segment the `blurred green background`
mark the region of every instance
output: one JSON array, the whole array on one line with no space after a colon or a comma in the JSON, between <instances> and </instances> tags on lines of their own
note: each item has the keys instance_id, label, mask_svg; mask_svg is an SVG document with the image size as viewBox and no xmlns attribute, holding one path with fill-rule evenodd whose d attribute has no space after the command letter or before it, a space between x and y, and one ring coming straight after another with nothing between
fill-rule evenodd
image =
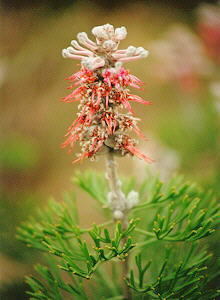
<instances>
[{"instance_id":1,"label":"blurred green background","mask_svg":"<svg viewBox=\"0 0 220 300\"><path fill-rule=\"evenodd\" d=\"M80 164L71 164L73 157L60 148L66 130L75 117L78 105L61 103L59 99L68 93L64 79L76 71L79 67L75 61L65 60L61 57L61 49L66 48L79 31L91 32L93 26L110 23L117 27L126 26L128 31L127 39L121 43L121 47L142 46L150 50L151 55L147 59L125 65L133 73L146 83L144 91L138 93L146 99L153 101L153 106L145 107L134 105L137 116L142 119L140 126L149 138L149 142L140 142L140 148L155 159L155 163L147 167L152 172L159 172L164 180L177 171L209 188L214 189L218 197L220 193L220 138L219 134L220 116L220 8L215 1L143 1L74 1L48 0L34 1L3 0L1 10L1 53L0 64L1 110L1 139L0 146L1 168L0 223L1 227L0 242L0 298L5 300L10 299L28 299L24 292L23 276L32 272L32 266L40 257L39 253L32 252L15 239L16 226L31 215L36 208L42 208L47 202L48 197L52 196L59 200L65 190L75 190L69 179L77 169L96 169L103 171L104 157L95 163L84 161ZM95 211L93 201L76 190L82 221L86 225L101 218ZM140 178L144 175L146 167L145 163L136 159L124 158L120 160L121 174L131 173ZM216 236L212 243L217 254Z\"/></svg>"}]
</instances>

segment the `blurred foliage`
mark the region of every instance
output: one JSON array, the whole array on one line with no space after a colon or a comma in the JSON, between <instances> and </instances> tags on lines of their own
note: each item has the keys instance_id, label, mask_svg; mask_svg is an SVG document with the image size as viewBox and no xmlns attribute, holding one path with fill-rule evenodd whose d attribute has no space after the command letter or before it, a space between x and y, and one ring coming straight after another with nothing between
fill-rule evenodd
<instances>
[{"instance_id":1,"label":"blurred foliage","mask_svg":"<svg viewBox=\"0 0 220 300\"><path fill-rule=\"evenodd\" d=\"M2 299L7 300L16 299L20 299L24 300L29 299L29 297L25 292L27 289L27 284L22 281L16 281L11 284L5 285L1 290L1 294L0 294Z\"/></svg>"},{"instance_id":2,"label":"blurred foliage","mask_svg":"<svg viewBox=\"0 0 220 300\"><path fill-rule=\"evenodd\" d=\"M2 2L5 8L20 8L30 6L28 7L33 7L41 5L45 6L51 9L59 9L67 7L77 2L76 0L66 0L65 2L61 0L47 0L45 1L41 0L36 1L36 0L32 1L24 0L20 1L16 0L3 0ZM201 3L207 2L210 3L214 3L217 1L213 0L207 0L203 1L199 0L183 1L184 2L173 0L158 0L159 5L163 4L176 7L183 8L191 9L195 7ZM112 9L112 7L116 7L128 4L132 0L121 0L117 1L115 0L111 0L111 2L107 0L93 0L93 2L94 2L100 6L108 9ZM152 2L149 0L142 0L145 4L149 4ZM90 1L88 0L85 2L90 3Z\"/></svg>"},{"instance_id":3,"label":"blurred foliage","mask_svg":"<svg viewBox=\"0 0 220 300\"><path fill-rule=\"evenodd\" d=\"M16 228L20 223L23 220L27 217L30 211L35 207L37 198L33 196L23 194L19 200L16 204L13 200L9 198L7 194L2 194L0 200L0 227L5 230L1 230L0 239L0 252L10 257L16 258L16 260L21 261L30 261L30 259L33 259L32 254L30 254L22 244L15 240L15 236Z\"/></svg>"},{"instance_id":4,"label":"blurred foliage","mask_svg":"<svg viewBox=\"0 0 220 300\"><path fill-rule=\"evenodd\" d=\"M11 171L24 172L29 170L35 166L36 166L39 160L39 151L37 143L32 141L30 137L26 138L22 136L14 135L16 136L10 136L3 140L1 140L0 147L0 154L2 162L1 163L2 167L6 169L10 169Z\"/></svg>"}]
</instances>

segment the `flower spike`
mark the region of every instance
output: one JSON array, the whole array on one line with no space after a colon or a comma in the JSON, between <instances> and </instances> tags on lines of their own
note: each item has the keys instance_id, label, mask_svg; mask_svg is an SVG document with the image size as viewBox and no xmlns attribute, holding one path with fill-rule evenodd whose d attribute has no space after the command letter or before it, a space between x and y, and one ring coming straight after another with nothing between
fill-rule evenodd
<instances>
[{"instance_id":1,"label":"flower spike","mask_svg":"<svg viewBox=\"0 0 220 300\"><path fill-rule=\"evenodd\" d=\"M126 38L127 32L125 27L115 28L111 24L106 24L102 26L97 26L92 29L92 34L95 36L96 42L90 40L85 31L77 34L78 43L75 39L71 41L71 46L61 51L64 58L77 59L81 61L81 70L67 78L71 84L70 89L77 87L72 93L61 100L68 103L80 100L78 117L68 129L66 141L61 145L64 147L68 146L72 148L74 143L78 141L81 147L81 152L78 157L74 162L80 161L86 157L94 160L98 154L108 151L112 151L121 156L128 154L134 155L148 162L152 161L149 157L139 151L136 147L136 141L129 136L128 132L133 130L138 136L145 139L144 135L137 125L138 119L134 117L131 102L137 102L146 105L152 104L151 103L129 92L129 87L138 89L142 88L143 82L122 66L123 63L139 59L148 56L148 51L141 47L130 46L126 49L118 50L119 42ZM119 111L123 108L128 111L126 114Z\"/></svg>"}]
</instances>

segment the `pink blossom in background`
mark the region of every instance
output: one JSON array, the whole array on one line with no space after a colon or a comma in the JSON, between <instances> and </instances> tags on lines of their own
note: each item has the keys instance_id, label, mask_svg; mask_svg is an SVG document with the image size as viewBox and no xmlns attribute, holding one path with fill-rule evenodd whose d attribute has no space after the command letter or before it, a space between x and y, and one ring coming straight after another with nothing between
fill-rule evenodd
<instances>
[{"instance_id":1,"label":"pink blossom in background","mask_svg":"<svg viewBox=\"0 0 220 300\"><path fill-rule=\"evenodd\" d=\"M203 45L197 36L186 27L178 25L175 25L167 31L162 39L152 43L151 48L152 52L154 55L154 75L156 78L166 82L167 81L178 83L181 89L188 92L192 92L198 90L201 84L201 80L209 76L212 69L212 65L206 55Z\"/></svg>"},{"instance_id":2,"label":"pink blossom in background","mask_svg":"<svg viewBox=\"0 0 220 300\"><path fill-rule=\"evenodd\" d=\"M220 4L214 5L203 4L198 10L198 30L201 37L206 47L207 51L211 58L213 58L219 65L220 63Z\"/></svg>"}]
</instances>

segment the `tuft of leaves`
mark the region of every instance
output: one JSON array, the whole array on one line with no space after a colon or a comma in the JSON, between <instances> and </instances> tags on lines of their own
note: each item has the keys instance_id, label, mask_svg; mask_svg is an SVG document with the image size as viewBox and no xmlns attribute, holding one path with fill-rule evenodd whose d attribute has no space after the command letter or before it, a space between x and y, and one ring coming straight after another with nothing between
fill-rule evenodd
<instances>
[{"instance_id":1,"label":"tuft of leaves","mask_svg":"<svg viewBox=\"0 0 220 300\"><path fill-rule=\"evenodd\" d=\"M176 250L172 248L168 248L166 252L162 263L156 275L156 279L152 281L147 273L152 261L147 262L143 262L141 254L135 256L136 270L130 270L130 275L127 280L127 284L140 295L145 295L157 299L213 299L220 294L220 291L210 290L207 289L208 284L212 278L208 277L206 264L210 261L211 255L204 251L197 254L198 248L194 243L185 254L182 260L174 263L175 260Z\"/></svg>"},{"instance_id":2,"label":"tuft of leaves","mask_svg":"<svg viewBox=\"0 0 220 300\"><path fill-rule=\"evenodd\" d=\"M32 218L30 222L26 222L17 229L17 238L26 243L28 247L31 247L48 253L59 258L59 268L65 271L86 279L90 279L93 274L100 263L116 258L120 260L124 260L130 250L135 247L135 243L130 235L134 230L139 220L130 220L127 230L123 230L121 223L119 222L112 226L111 231L107 228L108 224L94 225L88 229L80 229L72 213L74 210L64 203L59 203L50 200L49 209L39 213L35 220ZM122 242L126 239L126 243ZM87 240L90 236L90 241Z\"/></svg>"},{"instance_id":3,"label":"tuft of leaves","mask_svg":"<svg viewBox=\"0 0 220 300\"><path fill-rule=\"evenodd\" d=\"M65 194L63 203L50 200L48 208L38 212L37 216L22 224L17 231L17 237L28 246L43 251L50 260L49 267L38 265L36 271L41 279L31 276L26 279L32 290L28 292L32 299L74 299L123 299L120 276L120 268L130 252L130 270L126 282L133 292L133 299L193 299L215 299L219 293L216 289L209 289L210 282L219 276L219 271L209 270L211 255L202 250L198 241L213 233L220 220L218 214L219 208L215 201L212 193L204 191L196 185L184 182L183 178L178 176L172 179L167 183L162 183L158 177L150 176L139 185L133 180L123 180L123 188L126 194L135 189L139 192L140 202L131 213L128 229L124 229L120 222L114 223L110 221L99 225L95 224L90 228L85 229L79 227L79 219L74 195ZM83 174L76 174L74 182L106 208L106 201L107 187L103 176L90 173ZM110 264L113 269L110 273L109 269Z\"/></svg>"}]
</instances>

